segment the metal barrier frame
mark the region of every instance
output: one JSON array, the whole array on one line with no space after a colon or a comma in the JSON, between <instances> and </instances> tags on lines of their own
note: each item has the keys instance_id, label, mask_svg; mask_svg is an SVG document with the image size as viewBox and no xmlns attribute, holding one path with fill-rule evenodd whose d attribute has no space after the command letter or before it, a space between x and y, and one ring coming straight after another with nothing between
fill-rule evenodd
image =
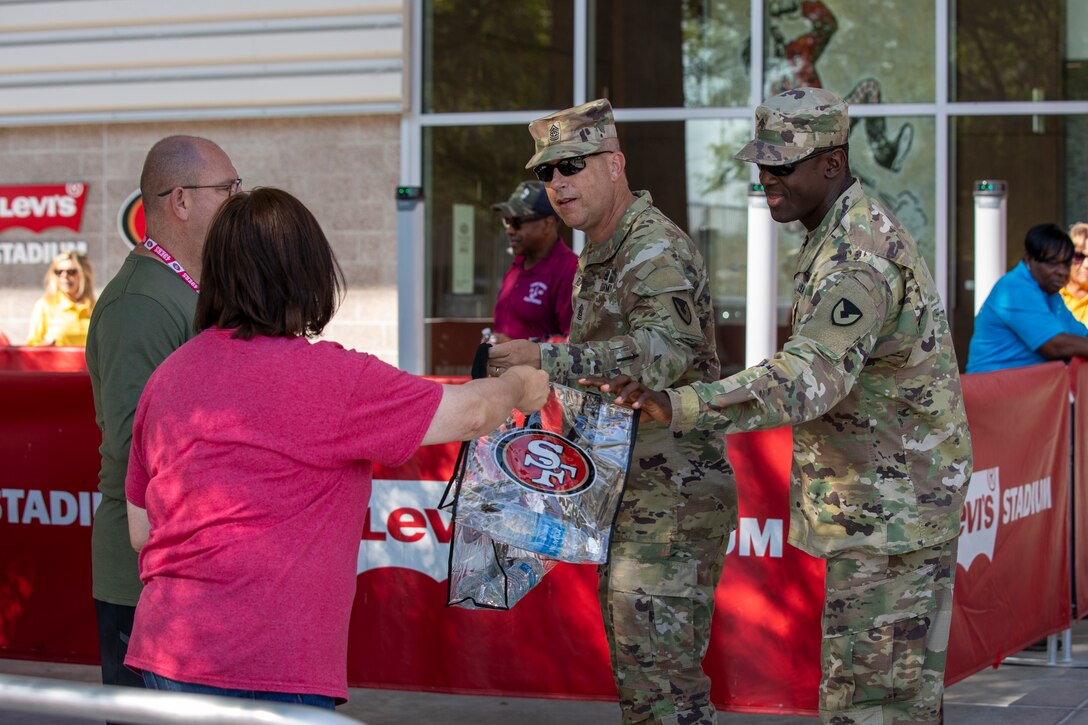
<instances>
[{"instance_id":1,"label":"metal barrier frame","mask_svg":"<svg viewBox=\"0 0 1088 725\"><path fill-rule=\"evenodd\" d=\"M323 709L311 706L186 693L167 692L115 686L98 685L22 676L0 675L0 709L38 715L53 715L82 718L98 718L140 725L251 725L257 723L264 725L359 725L360 721Z\"/></svg>"}]
</instances>

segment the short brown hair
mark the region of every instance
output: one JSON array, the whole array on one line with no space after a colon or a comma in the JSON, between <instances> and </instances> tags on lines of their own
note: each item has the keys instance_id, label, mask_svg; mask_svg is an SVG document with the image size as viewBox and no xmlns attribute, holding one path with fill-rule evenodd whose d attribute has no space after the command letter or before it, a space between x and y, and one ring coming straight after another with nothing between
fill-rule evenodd
<instances>
[{"instance_id":1,"label":"short brown hair","mask_svg":"<svg viewBox=\"0 0 1088 725\"><path fill-rule=\"evenodd\" d=\"M223 203L209 227L202 257L201 286L195 317L195 327L198 332L213 326L227 329L238 328L232 337L248 340L256 336L286 337L303 336L310 338L319 335L336 311L344 284L343 275L325 235L311 212L297 199L283 190L265 187L235 194Z\"/></svg>"}]
</instances>

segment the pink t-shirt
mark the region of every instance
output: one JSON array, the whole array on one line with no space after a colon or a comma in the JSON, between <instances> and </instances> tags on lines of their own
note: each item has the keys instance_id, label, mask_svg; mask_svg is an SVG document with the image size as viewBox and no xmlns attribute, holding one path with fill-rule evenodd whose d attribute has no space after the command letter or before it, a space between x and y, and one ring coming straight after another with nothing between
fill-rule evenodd
<instances>
[{"instance_id":1,"label":"pink t-shirt","mask_svg":"<svg viewBox=\"0 0 1088 725\"><path fill-rule=\"evenodd\" d=\"M359 542L371 488L371 460L392 466L405 462L420 444L442 397L441 386L398 370L373 357L327 342L261 337L248 341L230 339L230 331L212 329L199 334L164 361L150 378L136 411L126 489L128 501L146 510L152 531L138 559L143 588L125 664L178 680L220 687L347 697L346 667L349 617L355 590Z\"/></svg>"}]
</instances>

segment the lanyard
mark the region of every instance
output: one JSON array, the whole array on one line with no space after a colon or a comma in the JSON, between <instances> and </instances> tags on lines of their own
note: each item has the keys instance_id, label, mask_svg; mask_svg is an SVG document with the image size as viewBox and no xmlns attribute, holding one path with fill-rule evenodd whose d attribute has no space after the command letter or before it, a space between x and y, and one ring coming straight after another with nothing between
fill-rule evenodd
<instances>
[{"instance_id":1,"label":"lanyard","mask_svg":"<svg viewBox=\"0 0 1088 725\"><path fill-rule=\"evenodd\" d=\"M186 272L184 268L165 248L158 244L149 237L145 237L143 244L144 248L150 251L158 257L165 264L174 271L195 291L199 293L199 284Z\"/></svg>"}]
</instances>

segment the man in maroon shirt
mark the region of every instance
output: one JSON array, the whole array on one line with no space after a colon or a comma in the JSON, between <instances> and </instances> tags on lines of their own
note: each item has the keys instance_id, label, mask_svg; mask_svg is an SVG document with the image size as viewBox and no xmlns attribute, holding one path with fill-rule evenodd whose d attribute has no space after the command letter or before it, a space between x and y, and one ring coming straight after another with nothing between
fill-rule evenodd
<instances>
[{"instance_id":1,"label":"man in maroon shirt","mask_svg":"<svg viewBox=\"0 0 1088 725\"><path fill-rule=\"evenodd\" d=\"M515 257L503 280L494 311L493 342L504 342L511 339L550 340L568 337L572 314L572 284L579 260L558 234L558 218L549 201L543 182L527 181L518 185L508 200L491 206L501 213L507 240Z\"/></svg>"}]
</instances>

